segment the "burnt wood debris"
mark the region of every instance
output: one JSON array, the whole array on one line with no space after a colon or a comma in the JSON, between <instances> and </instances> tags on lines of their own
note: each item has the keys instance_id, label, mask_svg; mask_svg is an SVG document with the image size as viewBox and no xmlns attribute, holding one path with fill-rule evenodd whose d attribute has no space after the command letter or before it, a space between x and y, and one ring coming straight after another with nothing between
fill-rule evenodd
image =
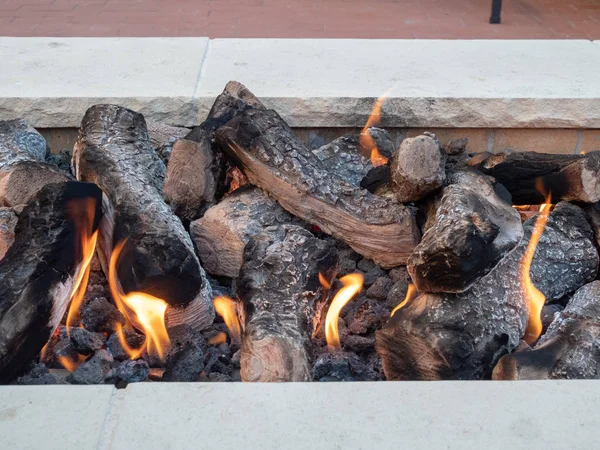
<instances>
[{"instance_id":1,"label":"burnt wood debris","mask_svg":"<svg viewBox=\"0 0 600 450\"><path fill-rule=\"evenodd\" d=\"M371 118L365 128L326 142L308 137L306 144L276 111L270 109L240 82L230 81L216 99L204 122L192 128L146 121L142 114L118 105L94 105L85 112L74 149L49 149L42 135L22 119L0 121L0 382L22 384L113 384L119 387L142 381L266 381L499 380L600 378L600 284L598 276L600 231L600 150L572 156L531 152L471 153L467 138L445 142L429 132L407 136L379 128ZM145 293L165 304L164 318L125 308L114 296ZM357 274L364 284L334 316L328 317L349 274ZM82 250L82 226L99 237L87 273ZM82 304L73 301L76 282L83 279ZM541 334L530 335L531 320L540 322ZM330 343L331 323L337 323L337 339ZM532 302L532 286L540 292L537 307ZM148 316L163 322L146 325ZM167 338L155 338L163 326ZM549 210L544 228L538 223Z\"/></svg>"}]
</instances>

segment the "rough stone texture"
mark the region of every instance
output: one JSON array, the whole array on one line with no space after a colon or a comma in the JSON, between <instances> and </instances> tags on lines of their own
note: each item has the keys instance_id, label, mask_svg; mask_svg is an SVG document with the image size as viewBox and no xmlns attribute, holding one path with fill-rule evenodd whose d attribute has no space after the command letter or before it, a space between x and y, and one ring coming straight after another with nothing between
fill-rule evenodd
<instances>
[{"instance_id":1,"label":"rough stone texture","mask_svg":"<svg viewBox=\"0 0 600 450\"><path fill-rule=\"evenodd\" d=\"M18 220L17 216L12 208L8 208L0 207L0 260L3 258L7 251L14 241L15 237L14 231Z\"/></svg>"},{"instance_id":2,"label":"rough stone texture","mask_svg":"<svg viewBox=\"0 0 600 450\"><path fill-rule=\"evenodd\" d=\"M89 355L102 348L106 342L106 337L101 333L94 333L83 328L70 328L70 338L73 349L78 353L84 355Z\"/></svg>"},{"instance_id":3,"label":"rough stone texture","mask_svg":"<svg viewBox=\"0 0 600 450\"><path fill-rule=\"evenodd\" d=\"M55 375L49 372L49 371L45 364L41 363L39 364L35 364L27 373L20 377L15 381L15 384L22 385L51 385L62 384L65 382Z\"/></svg>"},{"instance_id":4,"label":"rough stone texture","mask_svg":"<svg viewBox=\"0 0 600 450\"><path fill-rule=\"evenodd\" d=\"M149 373L149 367L147 362L143 360L127 360L122 362L116 367L110 370L105 376L106 382L117 383L122 382L129 383L146 381Z\"/></svg>"},{"instance_id":5,"label":"rough stone texture","mask_svg":"<svg viewBox=\"0 0 600 450\"><path fill-rule=\"evenodd\" d=\"M106 345L107 348L113 356L115 360L120 361L126 360L130 357L123 348L116 333L113 333L109 338ZM145 337L131 329L125 328L124 330L125 338L129 346L136 349L142 346L145 341Z\"/></svg>"},{"instance_id":6,"label":"rough stone texture","mask_svg":"<svg viewBox=\"0 0 600 450\"><path fill-rule=\"evenodd\" d=\"M170 381L189 382L198 381L201 373L204 368L204 354L200 346L196 344L188 343L181 347L177 347L167 356L166 369L162 379L164 381Z\"/></svg>"},{"instance_id":7,"label":"rough stone texture","mask_svg":"<svg viewBox=\"0 0 600 450\"><path fill-rule=\"evenodd\" d=\"M435 135L427 133L421 136L405 139L393 156L391 168L392 188L395 198L401 202L415 202L440 188L446 179L445 167L447 155L441 148L440 144Z\"/></svg>"},{"instance_id":8,"label":"rough stone texture","mask_svg":"<svg viewBox=\"0 0 600 450\"><path fill-rule=\"evenodd\" d=\"M486 274L511 250L518 244L523 235L523 230L518 212L497 195L494 180L477 172L465 171L450 175L448 184L434 201L435 205L427 216L426 230L421 241L415 248L407 264L407 268L419 292L463 292L479 279Z\"/></svg>"}]
</instances>

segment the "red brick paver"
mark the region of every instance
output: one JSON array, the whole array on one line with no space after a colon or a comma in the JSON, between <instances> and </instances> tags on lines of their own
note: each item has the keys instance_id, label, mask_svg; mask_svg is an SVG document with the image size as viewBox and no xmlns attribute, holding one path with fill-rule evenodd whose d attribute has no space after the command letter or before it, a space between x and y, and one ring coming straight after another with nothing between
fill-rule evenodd
<instances>
[{"instance_id":1,"label":"red brick paver","mask_svg":"<svg viewBox=\"0 0 600 450\"><path fill-rule=\"evenodd\" d=\"M0 0L0 35L9 36L187 36L238 37L386 38L559 38L600 39L600 0L503 0L502 25L489 25L491 0L206 0Z\"/></svg>"}]
</instances>

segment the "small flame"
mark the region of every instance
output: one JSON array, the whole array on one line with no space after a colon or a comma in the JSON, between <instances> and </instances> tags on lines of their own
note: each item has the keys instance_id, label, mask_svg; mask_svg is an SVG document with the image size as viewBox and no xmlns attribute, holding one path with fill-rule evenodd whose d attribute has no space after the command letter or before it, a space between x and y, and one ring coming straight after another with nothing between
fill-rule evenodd
<instances>
[{"instance_id":1,"label":"small flame","mask_svg":"<svg viewBox=\"0 0 600 450\"><path fill-rule=\"evenodd\" d=\"M168 304L163 300L146 293L140 292L131 292L127 294L123 292L117 276L116 267L122 250L126 241L121 241L114 249L111 255L109 267L109 274L108 279L111 293L119 310L133 323L143 331L146 337L145 346L149 354L157 354L163 360L170 346L170 341L165 323L165 315ZM121 329L121 345L125 342L124 336ZM124 350L129 347L123 346ZM136 349L133 354L137 353Z\"/></svg>"},{"instance_id":2,"label":"small flame","mask_svg":"<svg viewBox=\"0 0 600 450\"><path fill-rule=\"evenodd\" d=\"M231 298L224 296L218 296L213 301L215 310L224 320L226 325L229 330L232 342L238 344L241 342L241 329L237 313L237 303Z\"/></svg>"},{"instance_id":3,"label":"small flame","mask_svg":"<svg viewBox=\"0 0 600 450\"><path fill-rule=\"evenodd\" d=\"M362 288L363 284L363 275L356 273L344 276L340 280L343 286L336 294L332 301L326 316L325 325L325 330L328 347L332 350L340 350L341 346L339 338L338 323L339 316L342 309Z\"/></svg>"},{"instance_id":4,"label":"small flame","mask_svg":"<svg viewBox=\"0 0 600 450\"><path fill-rule=\"evenodd\" d=\"M138 348L134 348L130 346L126 338L125 330L121 324L117 322L115 332L121 346L130 359L133 360L140 358L147 346L143 344Z\"/></svg>"},{"instance_id":5,"label":"small flame","mask_svg":"<svg viewBox=\"0 0 600 450\"><path fill-rule=\"evenodd\" d=\"M227 338L226 333L222 332L219 332L219 333L208 340L209 345L219 345L226 342Z\"/></svg>"},{"instance_id":6,"label":"small flame","mask_svg":"<svg viewBox=\"0 0 600 450\"><path fill-rule=\"evenodd\" d=\"M585 155L585 151L581 150L583 151L580 151L580 155Z\"/></svg>"},{"instance_id":7,"label":"small flame","mask_svg":"<svg viewBox=\"0 0 600 450\"><path fill-rule=\"evenodd\" d=\"M370 151L370 155L369 156L374 167L376 167L387 164L388 159L380 153L374 140L370 134L368 129L381 121L381 109L383 102L388 98L391 88L381 97L377 100L367 121L367 122L360 135L360 143L361 147Z\"/></svg>"},{"instance_id":8,"label":"small flame","mask_svg":"<svg viewBox=\"0 0 600 450\"><path fill-rule=\"evenodd\" d=\"M414 296L417 293L415 285L411 283L408 287L406 295L404 300L393 309L390 316L391 317L400 309L404 307Z\"/></svg>"},{"instance_id":9,"label":"small flame","mask_svg":"<svg viewBox=\"0 0 600 450\"><path fill-rule=\"evenodd\" d=\"M321 285L324 289L329 290L331 289L331 282L325 278L326 277L319 272L318 277Z\"/></svg>"},{"instance_id":10,"label":"small flame","mask_svg":"<svg viewBox=\"0 0 600 450\"><path fill-rule=\"evenodd\" d=\"M546 226L549 217L550 207L550 194L547 194L546 203L541 205L540 212L536 220L530 240L525 252L520 262L520 282L524 292L529 308L529 317L524 340L531 345L538 339L541 334L542 330L541 311L545 303L545 296L533 284L531 280L530 273L531 263L541 236Z\"/></svg>"},{"instance_id":11,"label":"small flame","mask_svg":"<svg viewBox=\"0 0 600 450\"><path fill-rule=\"evenodd\" d=\"M75 223L76 243L76 249L78 256L81 260L70 295L70 304L66 322L67 332L79 322L79 312L81 305L88 283L90 271L90 264L95 251L98 234L98 230L92 233L94 222L96 204L92 198L72 200L67 206L67 215L70 216Z\"/></svg>"},{"instance_id":12,"label":"small flame","mask_svg":"<svg viewBox=\"0 0 600 450\"><path fill-rule=\"evenodd\" d=\"M67 370L71 373L75 371L78 367L86 358L85 356L78 354L77 357L77 361L73 361L73 360L65 356L58 356L57 359L60 364Z\"/></svg>"}]
</instances>

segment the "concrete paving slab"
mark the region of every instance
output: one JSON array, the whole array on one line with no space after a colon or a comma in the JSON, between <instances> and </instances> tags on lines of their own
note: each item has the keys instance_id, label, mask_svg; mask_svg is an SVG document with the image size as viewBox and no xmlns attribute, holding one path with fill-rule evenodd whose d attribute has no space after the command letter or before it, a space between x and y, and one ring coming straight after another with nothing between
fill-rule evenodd
<instances>
[{"instance_id":1,"label":"concrete paving slab","mask_svg":"<svg viewBox=\"0 0 600 450\"><path fill-rule=\"evenodd\" d=\"M95 449L102 433L105 418L108 412L111 398L116 389L111 386L0 386L0 446L4 449L41 449L48 450L79 449Z\"/></svg>"},{"instance_id":2,"label":"concrete paving slab","mask_svg":"<svg viewBox=\"0 0 600 450\"><path fill-rule=\"evenodd\" d=\"M127 388L117 426L113 433L110 448L115 450L157 448L197 449L201 448L236 449L305 449L309 448L378 449L507 449L581 449L600 448L600 429L597 425L597 406L600 401L600 390L596 381L542 381L538 382L433 382L244 384L240 383L146 384L131 385Z\"/></svg>"},{"instance_id":3,"label":"concrete paving slab","mask_svg":"<svg viewBox=\"0 0 600 450\"><path fill-rule=\"evenodd\" d=\"M0 58L2 65L0 72L0 119L24 117L38 127L57 127L78 126L86 109L94 103L117 103L134 109L155 120L179 122L189 121L197 112L193 97L208 42L207 38L22 38L0 37Z\"/></svg>"},{"instance_id":4,"label":"concrete paving slab","mask_svg":"<svg viewBox=\"0 0 600 450\"><path fill-rule=\"evenodd\" d=\"M295 127L330 126L360 126L364 124L375 99L389 89L389 99L383 106L383 125L405 127L571 127L600 128L600 48L590 41L528 40L454 40L258 39L216 39L211 41L211 48L197 92L201 99L204 113L228 80L235 79L245 84L268 105L274 108Z\"/></svg>"}]
</instances>

